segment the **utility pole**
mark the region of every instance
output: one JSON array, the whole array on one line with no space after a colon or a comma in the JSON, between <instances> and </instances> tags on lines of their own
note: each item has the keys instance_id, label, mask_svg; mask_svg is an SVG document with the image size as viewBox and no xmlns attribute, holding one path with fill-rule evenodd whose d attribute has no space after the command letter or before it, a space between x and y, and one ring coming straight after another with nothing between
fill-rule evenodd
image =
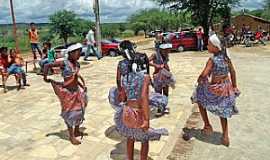
<instances>
[{"instance_id":1,"label":"utility pole","mask_svg":"<svg viewBox=\"0 0 270 160\"><path fill-rule=\"evenodd\" d=\"M15 41L15 45L17 53L19 53L19 45L16 32L17 31L16 22L14 11L13 5L13 1L11 0L10 1L10 6L12 18L13 24L13 36Z\"/></svg>"},{"instance_id":2,"label":"utility pole","mask_svg":"<svg viewBox=\"0 0 270 160\"><path fill-rule=\"evenodd\" d=\"M100 11L99 4L99 0L93 0L94 2L93 7L95 15L96 22L95 20L96 26L96 33L95 31L96 36L94 37L96 37L96 41L98 49L98 50L102 55L101 44L101 36L100 21Z\"/></svg>"}]
</instances>

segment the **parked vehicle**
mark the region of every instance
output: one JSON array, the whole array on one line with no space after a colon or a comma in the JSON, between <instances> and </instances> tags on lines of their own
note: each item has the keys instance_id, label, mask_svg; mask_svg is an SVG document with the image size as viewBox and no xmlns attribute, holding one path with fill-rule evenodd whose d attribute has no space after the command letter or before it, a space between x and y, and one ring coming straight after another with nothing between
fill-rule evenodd
<instances>
[{"instance_id":1,"label":"parked vehicle","mask_svg":"<svg viewBox=\"0 0 270 160\"><path fill-rule=\"evenodd\" d=\"M174 50L181 52L185 51L183 50L197 49L197 39L196 32L190 31L184 31L180 32L175 32L173 38L172 36L170 42L172 43L173 49ZM205 37L204 40L204 47L205 49L208 43L208 38Z\"/></svg>"},{"instance_id":2,"label":"parked vehicle","mask_svg":"<svg viewBox=\"0 0 270 160\"><path fill-rule=\"evenodd\" d=\"M120 44L123 40L116 38L110 38L112 39L107 39L110 41L114 43L119 43Z\"/></svg>"},{"instance_id":3,"label":"parked vehicle","mask_svg":"<svg viewBox=\"0 0 270 160\"><path fill-rule=\"evenodd\" d=\"M151 31L146 33L146 38L150 38L155 37L155 33L157 33L155 31Z\"/></svg>"},{"instance_id":4,"label":"parked vehicle","mask_svg":"<svg viewBox=\"0 0 270 160\"><path fill-rule=\"evenodd\" d=\"M102 55L105 56L109 56L107 55L114 57L119 55L119 43L112 42L108 40L103 40L101 41Z\"/></svg>"},{"instance_id":5,"label":"parked vehicle","mask_svg":"<svg viewBox=\"0 0 270 160\"><path fill-rule=\"evenodd\" d=\"M254 41L255 41L255 37L254 33L253 33L250 31L246 33L245 32L243 42L246 47L251 47Z\"/></svg>"},{"instance_id":6,"label":"parked vehicle","mask_svg":"<svg viewBox=\"0 0 270 160\"><path fill-rule=\"evenodd\" d=\"M114 57L119 55L119 47L118 49L119 43L113 42L109 40L102 40L101 43L102 56L104 57L105 56L110 56ZM87 53L87 44L84 44L82 50L82 54L81 54L82 56L85 55L86 51ZM97 50L96 46L95 49ZM91 55L94 56L96 55Z\"/></svg>"}]
</instances>

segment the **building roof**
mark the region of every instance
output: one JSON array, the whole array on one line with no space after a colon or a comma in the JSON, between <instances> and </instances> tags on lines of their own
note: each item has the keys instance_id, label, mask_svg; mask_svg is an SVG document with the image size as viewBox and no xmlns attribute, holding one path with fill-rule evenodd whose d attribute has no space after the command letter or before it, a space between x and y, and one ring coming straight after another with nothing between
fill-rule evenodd
<instances>
[{"instance_id":1,"label":"building roof","mask_svg":"<svg viewBox=\"0 0 270 160\"><path fill-rule=\"evenodd\" d=\"M268 23L270 24L270 21L267 20L260 17L255 16L247 13L242 13L244 14L233 17L234 18L241 16L247 16L252 18L256 20L261 22Z\"/></svg>"}]
</instances>

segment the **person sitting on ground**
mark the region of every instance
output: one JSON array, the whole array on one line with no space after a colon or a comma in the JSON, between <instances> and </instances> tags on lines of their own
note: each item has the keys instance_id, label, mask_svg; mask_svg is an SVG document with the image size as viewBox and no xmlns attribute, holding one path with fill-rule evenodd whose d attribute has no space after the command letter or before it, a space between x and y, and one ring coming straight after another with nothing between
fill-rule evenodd
<instances>
[{"instance_id":1,"label":"person sitting on ground","mask_svg":"<svg viewBox=\"0 0 270 160\"><path fill-rule=\"evenodd\" d=\"M41 72L42 74L44 70L44 66L47 64L54 63L56 59L56 54L55 50L51 48L51 43L49 42L45 42L44 45L44 49L42 50L46 52L44 53L46 58L43 58L39 63L39 64L41 68Z\"/></svg>"},{"instance_id":2,"label":"person sitting on ground","mask_svg":"<svg viewBox=\"0 0 270 160\"><path fill-rule=\"evenodd\" d=\"M20 55L16 53L15 49L11 49L10 51L9 58L9 65L7 70L8 72L7 79L9 75L16 75L16 76L18 80L18 88L17 88L18 90L22 88L23 88L22 85L25 86L31 86L27 83L26 74L22 67L23 65L23 59ZM22 84L21 82L22 79Z\"/></svg>"},{"instance_id":3,"label":"person sitting on ground","mask_svg":"<svg viewBox=\"0 0 270 160\"><path fill-rule=\"evenodd\" d=\"M0 73L2 77L2 84L4 89L4 93L8 92L7 91L5 84L7 73L8 64L8 60L7 47L1 47L0 50Z\"/></svg>"}]
</instances>

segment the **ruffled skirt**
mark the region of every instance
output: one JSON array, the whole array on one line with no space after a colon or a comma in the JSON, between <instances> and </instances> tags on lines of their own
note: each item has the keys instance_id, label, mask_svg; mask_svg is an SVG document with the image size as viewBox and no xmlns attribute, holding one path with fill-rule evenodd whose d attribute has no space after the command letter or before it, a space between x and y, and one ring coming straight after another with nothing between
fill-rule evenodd
<instances>
[{"instance_id":1,"label":"ruffled skirt","mask_svg":"<svg viewBox=\"0 0 270 160\"><path fill-rule=\"evenodd\" d=\"M166 108L168 104L168 97L160 94L161 93L156 93L152 92L154 93L150 93L149 100L149 104L152 110L153 109L158 109L162 111L164 111ZM112 87L109 92L109 96L108 97L110 105L111 103L112 108L116 110L121 106L121 102L119 102L117 98L118 98L118 89L116 87Z\"/></svg>"},{"instance_id":2,"label":"ruffled skirt","mask_svg":"<svg viewBox=\"0 0 270 160\"><path fill-rule=\"evenodd\" d=\"M164 128L160 129L149 128L149 130L145 132L143 129L139 128L131 128L126 126L123 122L123 113L124 107L128 107L128 106L121 105L116 111L114 118L114 119L116 126L117 131L123 136L127 138L133 139L136 141L145 142L149 141L153 141L160 140L161 136L164 135L168 135L168 131L165 129ZM129 110L130 110L134 109L130 107L129 106ZM143 113L141 112L140 112L138 113Z\"/></svg>"},{"instance_id":3,"label":"ruffled skirt","mask_svg":"<svg viewBox=\"0 0 270 160\"><path fill-rule=\"evenodd\" d=\"M210 85L208 81L203 82L205 83L200 84L196 87L195 91L192 96L191 99L193 103L197 103L201 105L207 110L220 117L225 118L229 118L233 115L238 113L238 109L236 107L236 99L239 95L239 93L235 93L233 89L232 84L230 80L225 80L224 82L217 84L211 84Z\"/></svg>"},{"instance_id":4,"label":"ruffled skirt","mask_svg":"<svg viewBox=\"0 0 270 160\"><path fill-rule=\"evenodd\" d=\"M64 120L66 124L68 127L72 127L80 125L84 120L85 109L87 106L88 102L87 93L81 88L68 89L64 87L63 88L63 83L52 81L52 85L56 95L57 95L60 101L62 108L61 116Z\"/></svg>"}]
</instances>

